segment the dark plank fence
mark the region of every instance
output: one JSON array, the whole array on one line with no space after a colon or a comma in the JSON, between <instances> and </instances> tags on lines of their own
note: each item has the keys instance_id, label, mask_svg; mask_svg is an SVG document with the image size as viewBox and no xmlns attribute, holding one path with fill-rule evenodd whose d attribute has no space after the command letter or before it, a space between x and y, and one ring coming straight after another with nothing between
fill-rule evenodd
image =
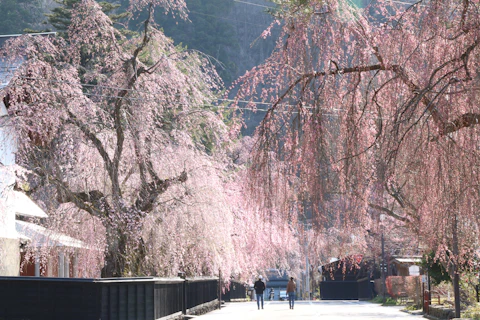
<instances>
[{"instance_id":1,"label":"dark plank fence","mask_svg":"<svg viewBox=\"0 0 480 320\"><path fill-rule=\"evenodd\" d=\"M185 303L186 309L190 309L196 306L212 301L212 297L215 297L215 299L218 299L218 279L214 278L196 278L190 279L186 278L186 284L185 295L186 299ZM216 285L212 285L213 282Z\"/></svg>"},{"instance_id":2,"label":"dark plank fence","mask_svg":"<svg viewBox=\"0 0 480 320\"><path fill-rule=\"evenodd\" d=\"M334 281L324 281L320 282L320 296L322 300L367 300L372 298L372 292L370 282L368 278L365 278L357 280L348 280L342 281L343 280Z\"/></svg>"},{"instance_id":3,"label":"dark plank fence","mask_svg":"<svg viewBox=\"0 0 480 320\"><path fill-rule=\"evenodd\" d=\"M65 319L78 320L151 320L160 319L167 316L184 313L191 308L218 299L218 278L208 278L183 279L139 278L91 279L65 278L27 277L0 277L0 320L56 320Z\"/></svg>"},{"instance_id":4,"label":"dark plank fence","mask_svg":"<svg viewBox=\"0 0 480 320\"><path fill-rule=\"evenodd\" d=\"M156 319L184 311L185 282L182 278L182 282L166 280L159 282L155 282L155 319ZM210 284L213 284L216 288L218 281L214 281ZM209 297L213 300L217 299L216 295Z\"/></svg>"},{"instance_id":5,"label":"dark plank fence","mask_svg":"<svg viewBox=\"0 0 480 320\"><path fill-rule=\"evenodd\" d=\"M373 284L368 277L365 277L365 278L357 280L358 284L358 299L361 300L369 300L373 298Z\"/></svg>"},{"instance_id":6,"label":"dark plank fence","mask_svg":"<svg viewBox=\"0 0 480 320\"><path fill-rule=\"evenodd\" d=\"M230 284L229 288L222 297L224 301L229 302L233 301L246 300L247 294L247 286L243 283L238 282L233 280Z\"/></svg>"}]
</instances>

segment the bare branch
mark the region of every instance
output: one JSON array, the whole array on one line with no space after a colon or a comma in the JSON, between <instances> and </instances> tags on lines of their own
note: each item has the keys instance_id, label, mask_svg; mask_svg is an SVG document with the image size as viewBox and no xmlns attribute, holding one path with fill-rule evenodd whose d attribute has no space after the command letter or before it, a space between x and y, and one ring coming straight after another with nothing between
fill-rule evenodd
<instances>
[{"instance_id":1,"label":"bare branch","mask_svg":"<svg viewBox=\"0 0 480 320\"><path fill-rule=\"evenodd\" d=\"M179 176L172 178L158 181L154 181L149 183L142 188L135 203L135 207L139 210L145 212L151 211L153 209L153 205L158 197L160 195L166 191L172 184L177 183L181 183L185 182L188 178L187 172L183 171Z\"/></svg>"},{"instance_id":2,"label":"bare branch","mask_svg":"<svg viewBox=\"0 0 480 320\"><path fill-rule=\"evenodd\" d=\"M91 141L97 150L104 161L107 168L109 175L112 171L112 162L102 143L93 132L90 131L87 126L78 119L71 111L67 110L69 117L66 122L74 125L80 129L86 137L87 139Z\"/></svg>"},{"instance_id":3,"label":"bare branch","mask_svg":"<svg viewBox=\"0 0 480 320\"><path fill-rule=\"evenodd\" d=\"M392 217L397 220L407 223L411 223L411 222L408 218L404 217L401 216L395 213L391 210L382 206L377 205L372 203L368 203L368 204L371 208L379 210L385 213L389 216Z\"/></svg>"}]
</instances>

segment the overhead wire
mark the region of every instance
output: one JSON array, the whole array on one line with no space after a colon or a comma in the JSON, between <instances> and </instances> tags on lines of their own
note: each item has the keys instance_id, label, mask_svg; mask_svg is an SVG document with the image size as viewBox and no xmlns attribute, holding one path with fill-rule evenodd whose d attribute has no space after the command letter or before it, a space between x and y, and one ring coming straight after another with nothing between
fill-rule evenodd
<instances>
[{"instance_id":1,"label":"overhead wire","mask_svg":"<svg viewBox=\"0 0 480 320\"><path fill-rule=\"evenodd\" d=\"M175 101L154 97L164 95L160 92L150 91L145 91L134 89L130 89L113 86L109 86L93 84L73 83L68 81L29 77L21 77L25 80L46 81L50 83L65 84L83 87L95 88L95 87L121 91L128 91L136 93L144 93L155 98L141 97L136 97L122 96L110 94L106 94L87 92L82 92L82 95L90 97L95 97L117 99L123 99L131 101L147 101L163 103L174 103L180 106L190 105L180 101ZM219 104L196 104L195 107L212 108L217 108L234 111L239 110L246 110L254 112L267 112L271 110L268 106L273 106L276 103L270 102L233 99L229 98L212 98L212 101L217 101ZM322 115L334 116L338 117L342 112L346 112L346 110L338 108L323 109ZM277 113L295 114L299 111L285 110L276 110ZM301 107L311 113L313 112L309 110L318 110L318 107L310 106L303 106ZM280 105L286 107L294 107L294 105L285 103L279 104ZM238 104L237 105L233 107L221 104L222 103ZM237 103L248 105L255 105L255 107L247 107L241 106ZM188 96L176 95L176 98L184 98L188 99ZM472 87L473 90L480 90L480 87ZM259 105L267 106L268 108L258 108Z\"/></svg>"},{"instance_id":2,"label":"overhead wire","mask_svg":"<svg viewBox=\"0 0 480 320\"><path fill-rule=\"evenodd\" d=\"M132 92L139 93L143 93L151 95L160 95L160 93L124 88L113 86L97 85L91 84L73 83L66 81L44 79L29 77L23 77L27 80L40 80L64 84L77 85L84 87L93 87L98 88ZM88 93L84 92L83 94L87 96L93 97L121 99L127 99L133 101L145 101L168 102L168 100L155 98L154 99L144 98L138 98L125 96L107 95L96 93ZM221 102L239 102L247 104L272 106L273 103L258 101L249 101L220 98L214 99ZM263 5L241 0L232 0L235 2L255 6L274 9L275 7ZM265 109L261 108L250 108L237 106L235 109L267 112L269 108ZM219 17L194 11L190 11L191 13L222 19L233 21L238 21L230 19ZM390 2L408 5L412 5L416 2L411 3L397 0L390 0ZM215 105L199 105L205 107L226 107L219 105ZM337 112L343 111L340 109L331 109ZM253 24L248 24L265 27L263 25ZM354 3L350 0L346 1L354 5ZM313 109L313 107L303 107L307 109Z\"/></svg>"},{"instance_id":3,"label":"overhead wire","mask_svg":"<svg viewBox=\"0 0 480 320\"><path fill-rule=\"evenodd\" d=\"M90 84L74 83L67 81L49 79L30 77L21 77L26 80L45 81L51 83L72 85L91 88L94 87L104 88L121 91L125 90L137 93L144 93L153 96L163 94L158 92L144 91L134 89L130 89L112 86L98 85ZM117 99L123 99L131 101L147 101L165 103L175 103L178 105L184 105L186 104L179 101L171 101L160 98L136 97L122 96L110 94L93 93L87 92L82 92L82 94L89 97L93 97ZM246 110L256 112L268 112L271 108L246 107L238 105L234 107L218 104L219 105L211 104L197 104L196 107L215 108L224 108L228 110ZM247 105L253 105L274 106L272 102L242 100L226 98L216 98L212 99L219 102L233 103L239 103ZM327 115L331 112L335 112L339 113L345 111L339 108L335 108L331 109L328 109ZM310 110L316 109L314 108L316 107L304 106L303 109ZM282 113L297 113L297 111L293 111L283 110ZM287 107L291 107L294 105L284 104L280 104ZM177 96L177 98L189 98L186 96ZM332 113L329 115L338 116L338 114ZM59 87L60 91L63 88Z\"/></svg>"},{"instance_id":4,"label":"overhead wire","mask_svg":"<svg viewBox=\"0 0 480 320\"><path fill-rule=\"evenodd\" d=\"M249 5L262 7L270 9L275 9L276 7L262 5L241 0L232 0L235 2ZM401 4L406 5L414 5L422 1L415 1L411 2L398 0L389 0L389 2ZM370 1L371 2L374 0ZM349 2L351 2L350 0Z\"/></svg>"},{"instance_id":5,"label":"overhead wire","mask_svg":"<svg viewBox=\"0 0 480 320\"><path fill-rule=\"evenodd\" d=\"M254 26L263 27L267 28L269 26L267 25L263 25L251 23L243 21L241 21L229 18L220 17L212 15L199 12L193 11L189 11L189 13L192 13L205 16L211 17L224 20L237 22L239 23L246 24Z\"/></svg>"},{"instance_id":6,"label":"overhead wire","mask_svg":"<svg viewBox=\"0 0 480 320\"><path fill-rule=\"evenodd\" d=\"M261 7L272 9L275 9L275 7L263 5L250 2L241 0L232 0L235 2L249 5Z\"/></svg>"}]
</instances>

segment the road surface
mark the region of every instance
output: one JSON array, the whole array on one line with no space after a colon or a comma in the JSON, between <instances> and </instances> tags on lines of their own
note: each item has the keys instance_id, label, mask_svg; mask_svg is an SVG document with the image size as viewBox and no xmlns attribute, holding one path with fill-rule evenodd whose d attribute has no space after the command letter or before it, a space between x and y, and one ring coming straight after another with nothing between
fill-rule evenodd
<instances>
[{"instance_id":1,"label":"road surface","mask_svg":"<svg viewBox=\"0 0 480 320\"><path fill-rule=\"evenodd\" d=\"M422 315L413 315L400 311L404 307L390 306L386 307L368 302L351 300L346 301L336 300L334 301L296 301L295 306L293 310L289 309L288 302L272 301L265 301L264 309L257 310L256 302L244 302L228 303L222 306L221 310L215 310L209 313L195 318L201 320L255 320L259 319L276 320L317 319L335 320L374 319L422 319Z\"/></svg>"}]
</instances>

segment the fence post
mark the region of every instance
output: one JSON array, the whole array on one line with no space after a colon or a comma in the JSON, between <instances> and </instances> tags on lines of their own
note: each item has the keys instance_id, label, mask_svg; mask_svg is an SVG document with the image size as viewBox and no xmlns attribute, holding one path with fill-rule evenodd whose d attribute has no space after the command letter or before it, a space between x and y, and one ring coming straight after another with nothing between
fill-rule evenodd
<instances>
[{"instance_id":1,"label":"fence post","mask_svg":"<svg viewBox=\"0 0 480 320\"><path fill-rule=\"evenodd\" d=\"M185 315L186 315L187 296L187 292L186 283L187 282L185 273L184 272L180 272L179 271L178 276L184 280L182 284L182 314Z\"/></svg>"},{"instance_id":2,"label":"fence post","mask_svg":"<svg viewBox=\"0 0 480 320\"><path fill-rule=\"evenodd\" d=\"M218 309L221 309L221 301L222 285L222 276L221 271L219 268L219 273L218 290Z\"/></svg>"}]
</instances>

